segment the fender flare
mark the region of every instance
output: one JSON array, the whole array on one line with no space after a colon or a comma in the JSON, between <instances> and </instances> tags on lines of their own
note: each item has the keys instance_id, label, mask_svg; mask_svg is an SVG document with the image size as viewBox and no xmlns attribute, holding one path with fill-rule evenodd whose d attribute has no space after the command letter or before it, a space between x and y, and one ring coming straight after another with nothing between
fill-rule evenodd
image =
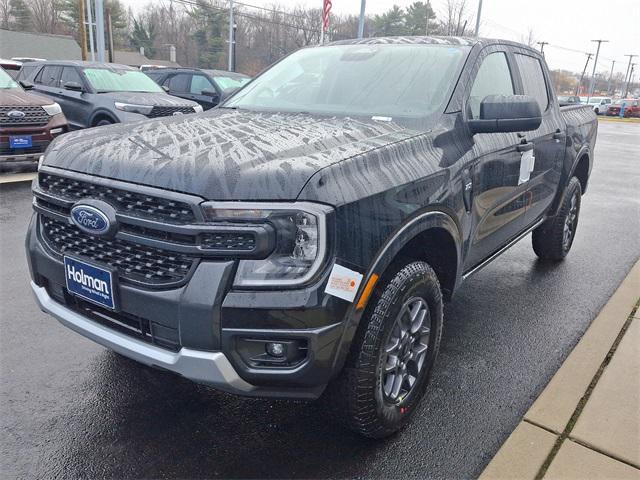
<instances>
[{"instance_id":1,"label":"fender flare","mask_svg":"<svg viewBox=\"0 0 640 480\"><path fill-rule=\"evenodd\" d=\"M592 153L588 145L584 145L575 156L568 173L565 176L565 171L563 168L561 183L555 198L549 212L548 217L556 216L562 203L566 189L571 178L573 177L580 160L586 155L589 163L588 172L588 178L590 177L593 161Z\"/></svg>"},{"instance_id":2,"label":"fender flare","mask_svg":"<svg viewBox=\"0 0 640 480\"><path fill-rule=\"evenodd\" d=\"M437 207L425 210L406 221L389 237L378 251L373 261L363 277L356 299L360 297L365 286L373 274L381 276L405 245L417 236L432 229L443 229L449 233L455 244L456 252L456 266L454 290L460 283L461 279L463 238L461 233L462 229L456 220L453 212L447 213L444 208L437 209ZM335 376L340 372L347 358L352 342L365 310L366 306L360 310L356 309L356 300L349 307L343 322L343 330L334 355L333 370Z\"/></svg>"}]
</instances>

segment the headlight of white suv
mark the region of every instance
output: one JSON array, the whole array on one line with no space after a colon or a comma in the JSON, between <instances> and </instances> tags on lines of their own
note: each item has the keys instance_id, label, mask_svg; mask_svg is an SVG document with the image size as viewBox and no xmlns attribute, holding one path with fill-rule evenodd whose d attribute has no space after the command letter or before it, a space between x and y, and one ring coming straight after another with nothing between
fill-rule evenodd
<instances>
[{"instance_id":1,"label":"headlight of white suv","mask_svg":"<svg viewBox=\"0 0 640 480\"><path fill-rule=\"evenodd\" d=\"M218 224L271 224L275 233L275 248L265 259L240 259L233 285L241 287L298 286L309 282L319 271L325 262L327 254L328 218L333 210L329 206L305 202L299 202L288 204L241 203L229 204L222 202L204 202L202 208L206 221Z\"/></svg>"},{"instance_id":2,"label":"headlight of white suv","mask_svg":"<svg viewBox=\"0 0 640 480\"><path fill-rule=\"evenodd\" d=\"M119 110L132 113L136 113L144 115L150 114L154 106L144 105L131 104L119 102L115 102L115 108Z\"/></svg>"},{"instance_id":3,"label":"headlight of white suv","mask_svg":"<svg viewBox=\"0 0 640 480\"><path fill-rule=\"evenodd\" d=\"M53 104L47 105L42 106L42 107L49 116L53 116L62 113L62 110L59 104L54 102Z\"/></svg>"}]
</instances>

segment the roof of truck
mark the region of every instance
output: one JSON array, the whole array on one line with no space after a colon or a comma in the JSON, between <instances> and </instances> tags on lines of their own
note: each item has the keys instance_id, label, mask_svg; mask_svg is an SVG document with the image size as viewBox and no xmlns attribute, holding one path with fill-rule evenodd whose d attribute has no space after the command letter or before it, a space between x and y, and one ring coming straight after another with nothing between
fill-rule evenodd
<instances>
[{"instance_id":1,"label":"roof of truck","mask_svg":"<svg viewBox=\"0 0 640 480\"><path fill-rule=\"evenodd\" d=\"M329 45L370 44L425 44L429 45L434 44L458 46L473 46L477 44L487 45L496 44L505 44L527 49L537 52L538 51L524 44L507 40L478 37L434 36L388 36L386 37L372 37L359 39L341 40L329 43Z\"/></svg>"}]
</instances>

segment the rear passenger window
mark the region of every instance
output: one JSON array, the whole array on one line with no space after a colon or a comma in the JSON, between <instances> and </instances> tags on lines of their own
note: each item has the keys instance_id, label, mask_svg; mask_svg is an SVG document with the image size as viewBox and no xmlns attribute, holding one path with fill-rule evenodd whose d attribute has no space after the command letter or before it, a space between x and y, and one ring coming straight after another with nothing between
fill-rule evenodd
<instances>
[{"instance_id":1,"label":"rear passenger window","mask_svg":"<svg viewBox=\"0 0 640 480\"><path fill-rule=\"evenodd\" d=\"M34 82L45 86L56 87L58 86L58 79L60 75L62 67L58 66L51 65L47 65L40 71Z\"/></svg>"},{"instance_id":2,"label":"rear passenger window","mask_svg":"<svg viewBox=\"0 0 640 480\"><path fill-rule=\"evenodd\" d=\"M480 105L483 99L489 95L514 95L514 90L513 83L505 52L496 52L488 55L483 61L476 76L470 95L468 104L473 118L479 118L480 112Z\"/></svg>"},{"instance_id":3,"label":"rear passenger window","mask_svg":"<svg viewBox=\"0 0 640 480\"><path fill-rule=\"evenodd\" d=\"M169 87L170 91L180 93L187 93L190 91L191 75L189 74L177 74L170 78L169 83Z\"/></svg>"},{"instance_id":4,"label":"rear passenger window","mask_svg":"<svg viewBox=\"0 0 640 480\"><path fill-rule=\"evenodd\" d=\"M536 99L542 112L546 110L549 104L547 88L541 63L537 58L527 55L515 53L515 58L523 82L524 90L524 94L528 95Z\"/></svg>"}]
</instances>

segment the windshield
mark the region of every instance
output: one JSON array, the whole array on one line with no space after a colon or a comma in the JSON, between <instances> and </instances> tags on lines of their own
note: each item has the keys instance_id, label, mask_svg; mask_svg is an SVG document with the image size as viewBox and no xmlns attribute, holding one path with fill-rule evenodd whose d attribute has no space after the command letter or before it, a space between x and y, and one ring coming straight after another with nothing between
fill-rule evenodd
<instances>
[{"instance_id":1,"label":"windshield","mask_svg":"<svg viewBox=\"0 0 640 480\"><path fill-rule=\"evenodd\" d=\"M448 93L452 88L463 61L469 51L468 47L433 45L337 45L325 47L302 49L287 57L262 74L227 102L223 107L276 111L395 117L422 117L443 109Z\"/></svg>"},{"instance_id":2,"label":"windshield","mask_svg":"<svg viewBox=\"0 0 640 480\"><path fill-rule=\"evenodd\" d=\"M163 93L162 88L143 72L135 70L96 68L85 68L83 71L87 79L91 85L98 93L113 92L154 92Z\"/></svg>"},{"instance_id":3,"label":"windshield","mask_svg":"<svg viewBox=\"0 0 640 480\"><path fill-rule=\"evenodd\" d=\"M250 81L249 77L236 76L232 76L212 75L215 81L221 89L226 90L232 88L239 88L241 87Z\"/></svg>"},{"instance_id":4,"label":"windshield","mask_svg":"<svg viewBox=\"0 0 640 480\"><path fill-rule=\"evenodd\" d=\"M19 89L21 88L18 84L4 69L0 68L0 89Z\"/></svg>"}]
</instances>

